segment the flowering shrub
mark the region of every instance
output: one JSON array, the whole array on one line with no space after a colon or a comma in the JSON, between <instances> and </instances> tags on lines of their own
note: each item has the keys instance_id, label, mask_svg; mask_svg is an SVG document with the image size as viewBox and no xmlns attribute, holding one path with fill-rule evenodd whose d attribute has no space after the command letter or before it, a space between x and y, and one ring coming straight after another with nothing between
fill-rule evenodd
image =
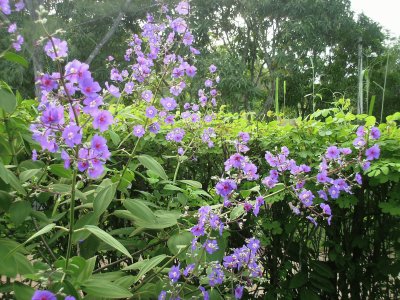
<instances>
[{"instance_id":1,"label":"flowering shrub","mask_svg":"<svg viewBox=\"0 0 400 300\"><path fill-rule=\"evenodd\" d=\"M264 124L260 131L257 122L239 126L226 120L233 119L217 109L219 74L216 64L209 65L203 87L193 96L188 90L197 73L196 58L201 53L194 47L195 39L189 28L190 4L184 0L170 10L161 5L160 20L148 14L140 35L133 34L121 62L109 55L106 63L110 70L110 78L103 88L95 79L88 64L68 58L68 42L59 36L46 31L44 11L40 11L39 20L45 34L41 41L44 52L54 64L54 72L37 74L36 82L41 91L37 110L17 117L19 121L32 119L29 129L33 142L29 140L33 161L18 162L17 154L12 155L16 176L6 162L0 164L0 177L7 188L0 193L6 200L2 208L16 229L29 222L34 233L13 239L2 238L0 265L4 265L4 275L11 277L22 274L25 283L29 280L35 283L34 289L28 284L16 284L6 292L23 299L58 299L107 298L179 299L262 298L269 292L262 288L280 276L271 272L269 267L278 255L269 255L271 247L275 252L273 236L283 231L273 218L277 202L282 202L281 211L287 210L287 228L302 223L307 233L319 230L327 235L336 221L335 210L341 199L351 196L364 185L362 174L374 171L374 162L380 157L381 131L367 116L360 116L356 126L351 122L355 117L336 108L335 114L348 121L345 133L315 146L302 139L291 146L316 152L300 156L302 152L267 136L263 139L263 130L277 132L285 127L277 123ZM282 264L287 274L296 269L290 288L302 288L308 280L294 258L292 264ZM313 118L319 118L319 111L310 117L311 126L298 120L308 130L319 130L329 136ZM10 14L9 1L0 1L1 13ZM27 248L35 250L33 264L26 258ZM382 128L387 136L397 128L392 124ZM312 268L327 268L317 257ZM194 179L204 175L210 188ZM196 174L206 159L209 168ZM308 295L315 292L308 288L299 292ZM303 134L296 131L290 138ZM17 2L16 10L24 8ZM194 166L194 174L188 172ZM330 127L327 121L322 126Z\"/></svg>"}]
</instances>

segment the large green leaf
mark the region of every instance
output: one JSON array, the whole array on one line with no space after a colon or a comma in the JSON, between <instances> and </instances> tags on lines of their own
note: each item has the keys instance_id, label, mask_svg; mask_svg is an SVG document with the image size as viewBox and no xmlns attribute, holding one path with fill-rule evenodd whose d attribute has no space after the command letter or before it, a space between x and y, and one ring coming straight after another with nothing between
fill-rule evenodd
<instances>
[{"instance_id":1,"label":"large green leaf","mask_svg":"<svg viewBox=\"0 0 400 300\"><path fill-rule=\"evenodd\" d=\"M14 224L18 226L28 217L32 210L31 204L27 201L18 201L11 204L9 210L11 220Z\"/></svg>"},{"instance_id":2,"label":"large green leaf","mask_svg":"<svg viewBox=\"0 0 400 300\"><path fill-rule=\"evenodd\" d=\"M7 51L2 57L7 60L13 62L17 63L26 68L28 68L29 64L27 60L23 57L13 52Z\"/></svg>"},{"instance_id":3,"label":"large green leaf","mask_svg":"<svg viewBox=\"0 0 400 300\"><path fill-rule=\"evenodd\" d=\"M15 95L14 95L8 91L0 88L0 108L5 109L3 110L7 113L11 113L14 112L17 103Z\"/></svg>"},{"instance_id":4,"label":"large green leaf","mask_svg":"<svg viewBox=\"0 0 400 300\"><path fill-rule=\"evenodd\" d=\"M107 186L102 188L97 194L94 200L93 205L94 211L97 216L99 216L104 212L105 212L110 204L114 198L114 197L116 190L116 184L111 184Z\"/></svg>"},{"instance_id":5,"label":"large green leaf","mask_svg":"<svg viewBox=\"0 0 400 300\"><path fill-rule=\"evenodd\" d=\"M127 199L123 201L123 205L127 208L136 219L141 220L148 223L153 223L156 221L156 217L150 208L143 202L139 199Z\"/></svg>"},{"instance_id":6,"label":"large green leaf","mask_svg":"<svg viewBox=\"0 0 400 300\"><path fill-rule=\"evenodd\" d=\"M186 247L191 244L191 242L193 239L193 235L189 232L184 231L184 232L179 233L172 236L168 239L167 245L172 254L176 255L180 252ZM179 258L183 258L186 254L182 253Z\"/></svg>"},{"instance_id":7,"label":"large green leaf","mask_svg":"<svg viewBox=\"0 0 400 300\"><path fill-rule=\"evenodd\" d=\"M135 282L136 282L142 278L146 273L150 271L157 266L167 257L164 253L155 257L141 261L138 262L132 265L128 266L123 269L124 271L130 270L139 269L139 272L136 277Z\"/></svg>"},{"instance_id":8,"label":"large green leaf","mask_svg":"<svg viewBox=\"0 0 400 300\"><path fill-rule=\"evenodd\" d=\"M132 295L128 290L118 285L111 282L105 280L93 279L89 279L82 284L82 288L88 295L93 296L100 298L112 299L127 298L131 297Z\"/></svg>"},{"instance_id":9,"label":"large green leaf","mask_svg":"<svg viewBox=\"0 0 400 300\"><path fill-rule=\"evenodd\" d=\"M45 226L37 232L34 234L23 243L25 244L42 235L52 230L56 225L57 224L52 223Z\"/></svg>"},{"instance_id":10,"label":"large green leaf","mask_svg":"<svg viewBox=\"0 0 400 300\"><path fill-rule=\"evenodd\" d=\"M138 156L138 159L142 165L156 174L161 178L165 180L169 179L168 178L164 169L158 161L157 161L152 157L148 155L142 155Z\"/></svg>"},{"instance_id":11,"label":"large green leaf","mask_svg":"<svg viewBox=\"0 0 400 300\"><path fill-rule=\"evenodd\" d=\"M83 227L107 244L129 257L132 258L132 257L126 248L117 240L109 234L103 230L96 226L90 225L86 225Z\"/></svg>"}]
</instances>

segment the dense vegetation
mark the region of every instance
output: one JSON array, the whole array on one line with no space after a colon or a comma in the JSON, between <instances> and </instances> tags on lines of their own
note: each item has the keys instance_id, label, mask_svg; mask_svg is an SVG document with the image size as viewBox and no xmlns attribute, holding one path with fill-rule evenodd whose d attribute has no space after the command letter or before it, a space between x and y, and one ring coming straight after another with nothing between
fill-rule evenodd
<instances>
[{"instance_id":1,"label":"dense vegetation","mask_svg":"<svg viewBox=\"0 0 400 300\"><path fill-rule=\"evenodd\" d=\"M399 272L400 161L399 64L399 44L385 35L380 26L361 14L356 21L347 0L321 1L194 0L189 2L124 0L120 1L47 0L0 1L1 29L0 90L0 297L7 299L381 299L398 299L400 291ZM361 42L363 51L362 102L360 110L357 70Z\"/></svg>"}]
</instances>

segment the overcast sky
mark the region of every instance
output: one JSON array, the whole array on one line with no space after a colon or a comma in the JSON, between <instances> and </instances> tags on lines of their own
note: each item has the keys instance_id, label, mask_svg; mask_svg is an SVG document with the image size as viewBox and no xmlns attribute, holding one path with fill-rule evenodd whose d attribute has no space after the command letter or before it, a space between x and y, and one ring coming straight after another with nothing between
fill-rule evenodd
<instances>
[{"instance_id":1,"label":"overcast sky","mask_svg":"<svg viewBox=\"0 0 400 300\"><path fill-rule=\"evenodd\" d=\"M375 21L381 24L384 28L388 30L395 36L400 37L400 0L351 0L352 4L352 9L357 13L363 13Z\"/></svg>"}]
</instances>

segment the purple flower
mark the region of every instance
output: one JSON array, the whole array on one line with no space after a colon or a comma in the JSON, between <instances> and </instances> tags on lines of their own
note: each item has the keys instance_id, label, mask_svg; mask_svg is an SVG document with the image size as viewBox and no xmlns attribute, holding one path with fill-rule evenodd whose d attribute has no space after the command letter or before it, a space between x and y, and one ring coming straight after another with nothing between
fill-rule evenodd
<instances>
[{"instance_id":1,"label":"purple flower","mask_svg":"<svg viewBox=\"0 0 400 300\"><path fill-rule=\"evenodd\" d=\"M247 202L246 201L243 205L245 211L248 212L253 209L253 207L251 203Z\"/></svg>"},{"instance_id":2,"label":"purple flower","mask_svg":"<svg viewBox=\"0 0 400 300\"><path fill-rule=\"evenodd\" d=\"M100 96L99 96L95 98L85 98L83 102L84 105L83 110L86 113L94 116L95 115L97 114L99 110L98 107L103 104L103 98Z\"/></svg>"},{"instance_id":3,"label":"purple flower","mask_svg":"<svg viewBox=\"0 0 400 300\"><path fill-rule=\"evenodd\" d=\"M9 4L9 0L0 0L0 12L5 13L3 14L7 15L11 14L11 8Z\"/></svg>"},{"instance_id":4,"label":"purple flower","mask_svg":"<svg viewBox=\"0 0 400 300\"><path fill-rule=\"evenodd\" d=\"M183 19L179 17L175 19L170 22L170 27L176 32L181 34L185 32L187 29L187 25L184 19Z\"/></svg>"},{"instance_id":5,"label":"purple flower","mask_svg":"<svg viewBox=\"0 0 400 300\"><path fill-rule=\"evenodd\" d=\"M16 11L20 11L24 9L25 5L23 0L21 0L15 3L15 7Z\"/></svg>"},{"instance_id":6,"label":"purple flower","mask_svg":"<svg viewBox=\"0 0 400 300\"><path fill-rule=\"evenodd\" d=\"M336 199L338 198L340 194L340 190L336 187L335 186L331 186L328 190L328 192L330 196L332 199Z\"/></svg>"},{"instance_id":7,"label":"purple flower","mask_svg":"<svg viewBox=\"0 0 400 300\"><path fill-rule=\"evenodd\" d=\"M321 203L320 206L323 211L323 213L329 216L331 215L331 209L329 205L324 203Z\"/></svg>"},{"instance_id":8,"label":"purple flower","mask_svg":"<svg viewBox=\"0 0 400 300\"><path fill-rule=\"evenodd\" d=\"M181 275L179 266L180 265L176 266L171 267L171 268L168 274L169 274L169 277L173 283L176 283L179 279Z\"/></svg>"},{"instance_id":9,"label":"purple flower","mask_svg":"<svg viewBox=\"0 0 400 300\"><path fill-rule=\"evenodd\" d=\"M151 119L155 117L156 116L158 111L157 110L154 106L150 106L146 108L146 117Z\"/></svg>"},{"instance_id":10,"label":"purple flower","mask_svg":"<svg viewBox=\"0 0 400 300\"><path fill-rule=\"evenodd\" d=\"M200 236L204 235L205 231L204 230L204 226L200 225L202 224L198 224L194 226L191 229L191 233L195 236L197 237Z\"/></svg>"},{"instance_id":11,"label":"purple flower","mask_svg":"<svg viewBox=\"0 0 400 300\"><path fill-rule=\"evenodd\" d=\"M166 299L167 295L167 292L165 291L161 291L158 297L158 300L166 300L167 298Z\"/></svg>"},{"instance_id":12,"label":"purple flower","mask_svg":"<svg viewBox=\"0 0 400 300\"><path fill-rule=\"evenodd\" d=\"M331 159L334 160L339 158L340 154L340 153L339 149L335 146L329 146L327 150L325 156L327 159Z\"/></svg>"},{"instance_id":13,"label":"purple flower","mask_svg":"<svg viewBox=\"0 0 400 300\"><path fill-rule=\"evenodd\" d=\"M318 196L322 199L326 201L328 201L328 198L326 192L323 190L319 190L318 192Z\"/></svg>"},{"instance_id":14,"label":"purple flower","mask_svg":"<svg viewBox=\"0 0 400 300\"><path fill-rule=\"evenodd\" d=\"M163 106L165 110L170 111L174 110L176 108L177 104L174 98L168 97L164 98L161 98L160 101L161 105Z\"/></svg>"},{"instance_id":15,"label":"purple flower","mask_svg":"<svg viewBox=\"0 0 400 300\"><path fill-rule=\"evenodd\" d=\"M327 172L325 171L322 172L317 174L316 178L319 183L325 183L327 182L329 177L327 176Z\"/></svg>"},{"instance_id":16,"label":"purple flower","mask_svg":"<svg viewBox=\"0 0 400 300\"><path fill-rule=\"evenodd\" d=\"M318 225L316 221L313 217L309 216L305 217L312 223L315 225L313 226L317 226Z\"/></svg>"},{"instance_id":17,"label":"purple flower","mask_svg":"<svg viewBox=\"0 0 400 300\"><path fill-rule=\"evenodd\" d=\"M63 124L64 122L64 110L62 106L49 106L43 113L40 119L43 123L47 125L58 124Z\"/></svg>"},{"instance_id":18,"label":"purple flower","mask_svg":"<svg viewBox=\"0 0 400 300\"><path fill-rule=\"evenodd\" d=\"M248 180L255 180L259 178L259 175L257 173L257 166L255 164L251 163L246 163L243 169L244 173L247 177Z\"/></svg>"},{"instance_id":19,"label":"purple flower","mask_svg":"<svg viewBox=\"0 0 400 300\"><path fill-rule=\"evenodd\" d=\"M152 100L153 96L153 95L152 91L148 90L146 90L142 92L141 95L142 99L146 101L146 102L150 102Z\"/></svg>"},{"instance_id":20,"label":"purple flower","mask_svg":"<svg viewBox=\"0 0 400 300\"><path fill-rule=\"evenodd\" d=\"M16 23L11 23L13 24L10 24L7 31L9 32L7 33L12 33L16 32L17 28L17 27Z\"/></svg>"},{"instance_id":21,"label":"purple flower","mask_svg":"<svg viewBox=\"0 0 400 300\"><path fill-rule=\"evenodd\" d=\"M41 290L43 291L38 290L33 294L32 299L33 300L57 300L56 296L51 292L46 290Z\"/></svg>"},{"instance_id":22,"label":"purple flower","mask_svg":"<svg viewBox=\"0 0 400 300\"><path fill-rule=\"evenodd\" d=\"M135 86L133 82L128 82L125 84L124 91L124 92L128 94L132 94L134 87Z\"/></svg>"},{"instance_id":23,"label":"purple flower","mask_svg":"<svg viewBox=\"0 0 400 300\"><path fill-rule=\"evenodd\" d=\"M214 64L211 64L209 68L209 71L212 73L216 72L217 68Z\"/></svg>"},{"instance_id":24,"label":"purple flower","mask_svg":"<svg viewBox=\"0 0 400 300\"><path fill-rule=\"evenodd\" d=\"M93 159L90 164L88 168L88 173L89 177L93 178L93 179L97 178L101 176L104 170L104 167L102 163L97 159Z\"/></svg>"},{"instance_id":25,"label":"purple flower","mask_svg":"<svg viewBox=\"0 0 400 300\"><path fill-rule=\"evenodd\" d=\"M362 165L363 172L364 171L365 171L369 169L370 167L370 162L369 161L365 161Z\"/></svg>"},{"instance_id":26,"label":"purple flower","mask_svg":"<svg viewBox=\"0 0 400 300\"><path fill-rule=\"evenodd\" d=\"M351 154L352 152L353 151L349 148L343 148L339 149L342 154L347 155Z\"/></svg>"},{"instance_id":27,"label":"purple flower","mask_svg":"<svg viewBox=\"0 0 400 300\"><path fill-rule=\"evenodd\" d=\"M222 270L221 265L217 264L211 271L208 277L209 279L209 285L213 287L218 284L222 284L224 279L224 274Z\"/></svg>"},{"instance_id":28,"label":"purple flower","mask_svg":"<svg viewBox=\"0 0 400 300\"><path fill-rule=\"evenodd\" d=\"M186 68L186 75L189 77L194 77L196 75L197 69L195 66L190 66Z\"/></svg>"},{"instance_id":29,"label":"purple flower","mask_svg":"<svg viewBox=\"0 0 400 300\"><path fill-rule=\"evenodd\" d=\"M364 126L359 126L356 132L356 135L359 137L364 137L366 134L366 130Z\"/></svg>"},{"instance_id":30,"label":"purple flower","mask_svg":"<svg viewBox=\"0 0 400 300\"><path fill-rule=\"evenodd\" d=\"M184 269L183 274L186 277L188 277L192 272L194 269L195 265L194 263L192 264L186 265L188 266Z\"/></svg>"},{"instance_id":31,"label":"purple flower","mask_svg":"<svg viewBox=\"0 0 400 300\"><path fill-rule=\"evenodd\" d=\"M311 206L313 204L313 200L315 197L312 193L311 191L307 190L304 189L298 196L302 203L307 207Z\"/></svg>"},{"instance_id":32,"label":"purple flower","mask_svg":"<svg viewBox=\"0 0 400 300\"><path fill-rule=\"evenodd\" d=\"M212 87L213 83L212 80L208 79L205 81L205 86L208 87Z\"/></svg>"},{"instance_id":33,"label":"purple flower","mask_svg":"<svg viewBox=\"0 0 400 300\"><path fill-rule=\"evenodd\" d=\"M108 149L106 142L107 142L105 138L96 134L92 139L91 142L91 149L95 151L96 154L100 154L101 157L105 159L107 159L109 156L110 155Z\"/></svg>"},{"instance_id":34,"label":"purple flower","mask_svg":"<svg viewBox=\"0 0 400 300\"><path fill-rule=\"evenodd\" d=\"M113 96L117 98L118 98L122 95L121 94L118 87L115 86L111 84L110 86L108 83L109 82L105 82L106 87L109 93Z\"/></svg>"},{"instance_id":35,"label":"purple flower","mask_svg":"<svg viewBox=\"0 0 400 300\"><path fill-rule=\"evenodd\" d=\"M76 125L73 124L68 126L63 130L62 136L67 146L71 147L71 148L75 146L73 145L78 145L81 143L82 137L82 131L80 127Z\"/></svg>"},{"instance_id":36,"label":"purple flower","mask_svg":"<svg viewBox=\"0 0 400 300\"><path fill-rule=\"evenodd\" d=\"M145 134L145 130L143 126L141 125L135 125L133 129L133 133L135 136L140 138L141 137Z\"/></svg>"},{"instance_id":37,"label":"purple flower","mask_svg":"<svg viewBox=\"0 0 400 300\"><path fill-rule=\"evenodd\" d=\"M98 129L102 132L106 131L113 122L113 117L111 113L109 111L105 110L102 110L95 114L93 121L93 128Z\"/></svg>"},{"instance_id":38,"label":"purple flower","mask_svg":"<svg viewBox=\"0 0 400 300\"><path fill-rule=\"evenodd\" d=\"M86 96L90 98L94 98L98 97L98 94L97 93L101 91L101 88L98 82L94 81L92 77L86 77L79 81L80 91Z\"/></svg>"},{"instance_id":39,"label":"purple flower","mask_svg":"<svg viewBox=\"0 0 400 300\"><path fill-rule=\"evenodd\" d=\"M380 150L379 145L375 144L375 145L367 149L365 153L366 157L367 160L371 160L378 159L380 155Z\"/></svg>"},{"instance_id":40,"label":"purple flower","mask_svg":"<svg viewBox=\"0 0 400 300\"><path fill-rule=\"evenodd\" d=\"M178 14L185 15L187 15L189 12L190 7L189 3L185 1L181 1L176 7L175 10Z\"/></svg>"},{"instance_id":41,"label":"purple flower","mask_svg":"<svg viewBox=\"0 0 400 300\"><path fill-rule=\"evenodd\" d=\"M203 296L203 300L208 300L210 299L209 294L205 289L204 287L200 286L199 287L200 291L201 291Z\"/></svg>"},{"instance_id":42,"label":"purple flower","mask_svg":"<svg viewBox=\"0 0 400 300\"><path fill-rule=\"evenodd\" d=\"M360 148L364 146L365 146L366 142L366 140L362 137L357 137L353 142L354 147L356 148Z\"/></svg>"},{"instance_id":43,"label":"purple flower","mask_svg":"<svg viewBox=\"0 0 400 300\"><path fill-rule=\"evenodd\" d=\"M159 132L160 128L160 124L157 122L155 122L149 125L149 131L152 133L157 134Z\"/></svg>"},{"instance_id":44,"label":"purple flower","mask_svg":"<svg viewBox=\"0 0 400 300\"><path fill-rule=\"evenodd\" d=\"M261 196L260 196L256 198L255 204L253 208L253 212L255 216L258 216L260 207L264 204L264 198Z\"/></svg>"},{"instance_id":45,"label":"purple flower","mask_svg":"<svg viewBox=\"0 0 400 300\"><path fill-rule=\"evenodd\" d=\"M207 253L211 254L218 250L219 248L216 240L211 240L207 239L204 244L205 245L203 245L205 249L207 252Z\"/></svg>"},{"instance_id":46,"label":"purple flower","mask_svg":"<svg viewBox=\"0 0 400 300\"><path fill-rule=\"evenodd\" d=\"M226 197L234 190L237 189L237 186L235 182L231 179L225 179L227 180L222 180L216 184L216 193L221 196L225 198Z\"/></svg>"},{"instance_id":47,"label":"purple flower","mask_svg":"<svg viewBox=\"0 0 400 300\"><path fill-rule=\"evenodd\" d=\"M249 142L250 138L250 137L249 133L245 132L239 132L238 136L241 142L245 144L247 144Z\"/></svg>"},{"instance_id":48,"label":"purple flower","mask_svg":"<svg viewBox=\"0 0 400 300\"><path fill-rule=\"evenodd\" d=\"M234 291L235 299L241 299L243 295L243 291L244 287L239 285L237 286L236 286Z\"/></svg>"},{"instance_id":49,"label":"purple flower","mask_svg":"<svg viewBox=\"0 0 400 300\"><path fill-rule=\"evenodd\" d=\"M24 38L20 35L17 35L17 37L12 44L13 48L17 51L21 51L21 47L24 42Z\"/></svg>"},{"instance_id":50,"label":"purple flower","mask_svg":"<svg viewBox=\"0 0 400 300\"><path fill-rule=\"evenodd\" d=\"M61 153L61 158L63 159L64 163L64 167L65 169L69 169L70 167L71 161L70 157L66 151L64 150L62 150Z\"/></svg>"},{"instance_id":51,"label":"purple flower","mask_svg":"<svg viewBox=\"0 0 400 300\"><path fill-rule=\"evenodd\" d=\"M375 140L380 138L381 134L380 130L376 127L372 127L370 133L370 137L371 139L375 139Z\"/></svg>"},{"instance_id":52,"label":"purple flower","mask_svg":"<svg viewBox=\"0 0 400 300\"><path fill-rule=\"evenodd\" d=\"M176 122L174 120L175 116L173 115L168 115L164 120L165 123L171 125L172 125Z\"/></svg>"},{"instance_id":53,"label":"purple flower","mask_svg":"<svg viewBox=\"0 0 400 300\"><path fill-rule=\"evenodd\" d=\"M44 49L46 53L53 61L57 59L62 57L66 57L68 54L68 49L67 42L61 40L57 38L51 37L44 47Z\"/></svg>"},{"instance_id":54,"label":"purple flower","mask_svg":"<svg viewBox=\"0 0 400 300\"><path fill-rule=\"evenodd\" d=\"M260 241L258 239L252 238L248 241L247 246L251 251L252 253L256 253L257 251L260 247Z\"/></svg>"},{"instance_id":55,"label":"purple flower","mask_svg":"<svg viewBox=\"0 0 400 300\"><path fill-rule=\"evenodd\" d=\"M178 143L182 141L185 135L185 131L183 129L179 128L176 128L174 129L166 135L166 140L171 141L177 142Z\"/></svg>"},{"instance_id":56,"label":"purple flower","mask_svg":"<svg viewBox=\"0 0 400 300\"><path fill-rule=\"evenodd\" d=\"M182 40L184 45L189 46L193 43L194 38L192 34L190 32L186 32L184 35L183 39Z\"/></svg>"},{"instance_id":57,"label":"purple flower","mask_svg":"<svg viewBox=\"0 0 400 300\"><path fill-rule=\"evenodd\" d=\"M355 176L355 180L360 186L362 183L362 176L358 173L356 173Z\"/></svg>"},{"instance_id":58,"label":"purple flower","mask_svg":"<svg viewBox=\"0 0 400 300\"><path fill-rule=\"evenodd\" d=\"M72 296L66 296L64 300L76 300L76 298Z\"/></svg>"},{"instance_id":59,"label":"purple flower","mask_svg":"<svg viewBox=\"0 0 400 300\"><path fill-rule=\"evenodd\" d=\"M36 149L33 149L32 152L32 160L35 161L36 161L38 156L37 153Z\"/></svg>"}]
</instances>

